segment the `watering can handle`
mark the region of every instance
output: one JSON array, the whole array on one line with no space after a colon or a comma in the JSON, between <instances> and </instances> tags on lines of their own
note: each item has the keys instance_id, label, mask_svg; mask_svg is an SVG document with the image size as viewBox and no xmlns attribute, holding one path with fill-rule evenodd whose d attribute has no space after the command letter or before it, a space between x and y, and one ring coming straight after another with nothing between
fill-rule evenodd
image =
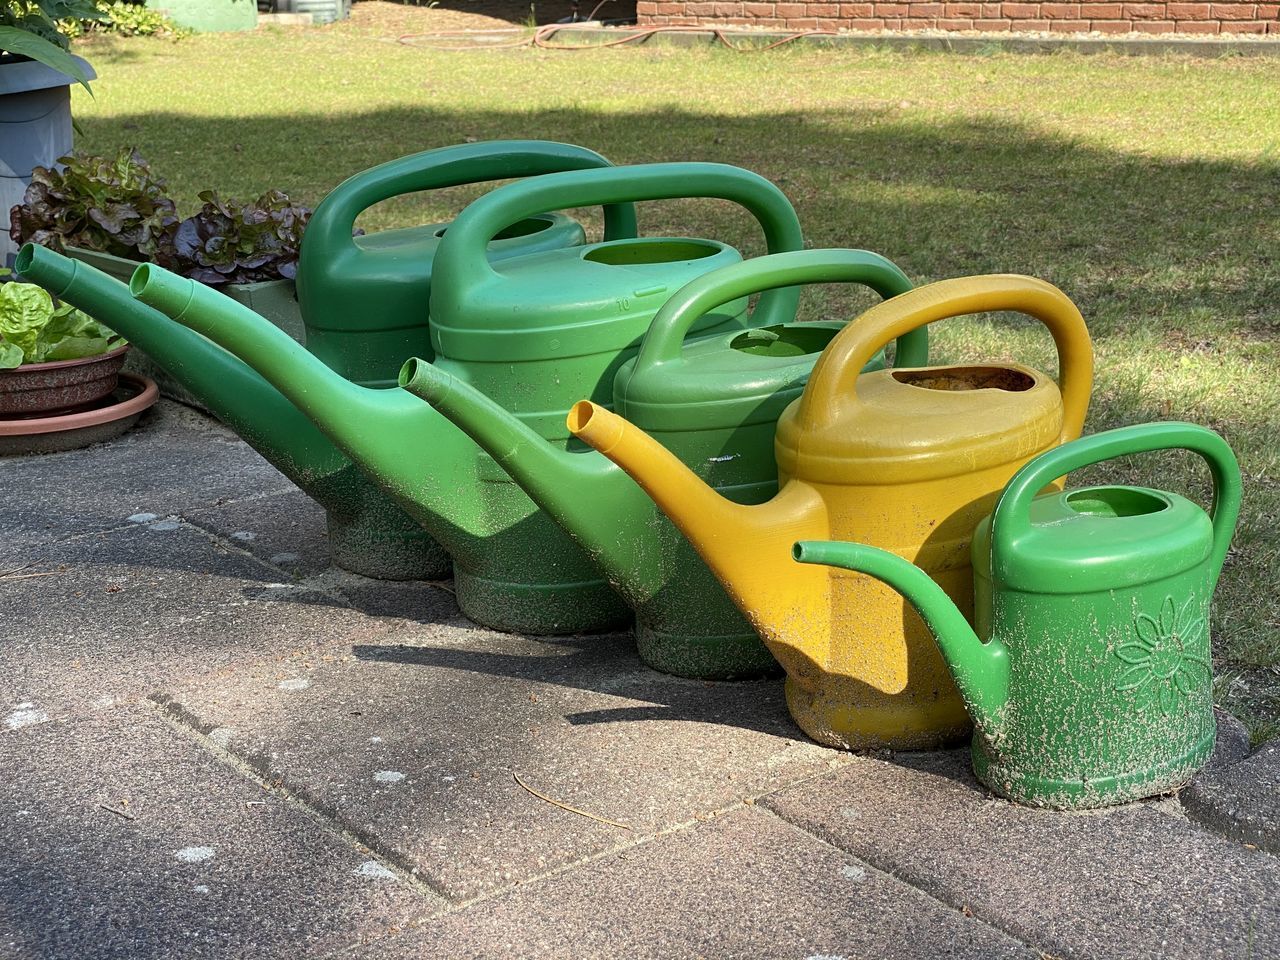
<instances>
[{"instance_id":1,"label":"watering can handle","mask_svg":"<svg viewBox=\"0 0 1280 960\"><path fill-rule=\"evenodd\" d=\"M756 258L727 266L689 282L669 299L656 315L642 343L636 363L636 370L680 359L685 336L694 323L708 312L733 300L756 293L795 285L838 282L864 284L887 300L913 288L905 274L892 262L870 251L843 249L815 249L787 252ZM926 329L920 328L898 338L895 365L912 367L927 364L928 341Z\"/></svg>"},{"instance_id":2,"label":"watering can handle","mask_svg":"<svg viewBox=\"0 0 1280 960\"><path fill-rule=\"evenodd\" d=\"M1039 319L1053 335L1059 359L1059 380L1064 409L1060 443L1080 436L1092 388L1093 350L1083 317L1069 298L1055 286L1034 278L1015 275L988 275L944 280L923 286L873 306L841 330L827 347L816 364L798 409L799 421L810 429L829 427L842 415L842 408L857 401L856 382L864 367L887 342L936 321L978 312L1011 310Z\"/></svg>"},{"instance_id":3,"label":"watering can handle","mask_svg":"<svg viewBox=\"0 0 1280 960\"><path fill-rule=\"evenodd\" d=\"M434 270L434 290L447 291L454 302L461 302L468 292L496 278L497 273L484 255L488 243L502 228L531 215L585 205L699 197L729 200L747 209L763 227L768 253L802 249L803 241L797 214L783 193L770 181L743 169L719 163L686 162L637 165L546 175L504 185L477 199L459 214L438 247ZM765 294L769 301L758 304L755 316L777 322L793 319L797 292L781 290Z\"/></svg>"},{"instance_id":4,"label":"watering can handle","mask_svg":"<svg viewBox=\"0 0 1280 960\"><path fill-rule=\"evenodd\" d=\"M305 258L308 240L327 257L332 252L354 245L353 230L358 215L375 204L407 193L510 178L535 176L547 173L609 167L611 162L599 154L583 147L547 141L502 140L447 146L402 157L357 173L336 186L316 208L308 224L302 252ZM634 205L623 203L605 208L605 235L607 239L636 236L637 229Z\"/></svg>"},{"instance_id":5,"label":"watering can handle","mask_svg":"<svg viewBox=\"0 0 1280 960\"><path fill-rule=\"evenodd\" d=\"M1184 449L1200 455L1210 467L1214 485L1212 515L1215 569L1220 570L1227 553L1237 521L1242 498L1242 481L1238 461L1227 442L1214 431L1191 423L1171 421L1129 426L1092 435L1052 449L1034 458L1022 467L1007 484L993 512L991 539L992 557L1010 557L1018 540L1031 530L1029 503L1051 482L1075 470L1121 456L1171 449Z\"/></svg>"}]
</instances>

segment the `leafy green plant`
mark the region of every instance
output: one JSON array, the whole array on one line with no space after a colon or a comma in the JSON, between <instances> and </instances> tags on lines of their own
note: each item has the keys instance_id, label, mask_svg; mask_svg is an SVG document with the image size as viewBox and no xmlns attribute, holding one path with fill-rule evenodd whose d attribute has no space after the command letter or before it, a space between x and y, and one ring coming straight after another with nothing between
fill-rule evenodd
<instances>
[{"instance_id":1,"label":"leafy green plant","mask_svg":"<svg viewBox=\"0 0 1280 960\"><path fill-rule=\"evenodd\" d=\"M91 92L87 74L69 52L69 39L63 24L69 21L98 21L105 16L92 0L5 0L0 6L0 53L35 60L71 77Z\"/></svg>"},{"instance_id":2,"label":"leafy green plant","mask_svg":"<svg viewBox=\"0 0 1280 960\"><path fill-rule=\"evenodd\" d=\"M51 296L38 285L18 282L0 283L0 369L12 369L24 364L76 359L101 355L124 345L125 340L94 319L68 304L55 305Z\"/></svg>"},{"instance_id":3,"label":"leafy green plant","mask_svg":"<svg viewBox=\"0 0 1280 960\"><path fill-rule=\"evenodd\" d=\"M160 262L170 269L207 284L245 283L295 277L302 234L311 214L311 209L292 204L287 195L272 189L250 204L221 199L213 190L198 194L204 205L196 215L180 222L173 236L172 246L161 255Z\"/></svg>"},{"instance_id":4,"label":"leafy green plant","mask_svg":"<svg viewBox=\"0 0 1280 960\"><path fill-rule=\"evenodd\" d=\"M191 36L194 31L177 23L160 11L146 6L137 0L94 0L94 4L104 16L101 20L87 22L75 21L62 25L68 36L75 37L87 32L113 34L126 37L141 36L165 37L176 40Z\"/></svg>"},{"instance_id":5,"label":"leafy green plant","mask_svg":"<svg viewBox=\"0 0 1280 960\"><path fill-rule=\"evenodd\" d=\"M148 260L155 258L168 243L179 218L164 181L153 173L148 163L134 150L124 150L113 159L75 154L60 158L61 170L36 167L22 203L11 208L9 234L14 243L33 242L61 252L69 246L98 251L131 259Z\"/></svg>"}]
</instances>

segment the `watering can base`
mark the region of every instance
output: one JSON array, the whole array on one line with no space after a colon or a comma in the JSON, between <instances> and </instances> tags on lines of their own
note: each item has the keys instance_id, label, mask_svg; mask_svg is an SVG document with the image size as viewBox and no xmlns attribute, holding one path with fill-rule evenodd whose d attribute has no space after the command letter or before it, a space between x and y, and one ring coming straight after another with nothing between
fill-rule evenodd
<instances>
[{"instance_id":1,"label":"watering can base","mask_svg":"<svg viewBox=\"0 0 1280 960\"><path fill-rule=\"evenodd\" d=\"M661 672L684 678L703 680L746 680L778 677L783 670L755 633L717 636L695 636L662 632L637 624L636 639L640 659L648 666Z\"/></svg>"},{"instance_id":2,"label":"watering can base","mask_svg":"<svg viewBox=\"0 0 1280 960\"><path fill-rule=\"evenodd\" d=\"M327 522L330 552L333 562L342 569L374 579L397 581L446 579L450 576L451 562L443 548L415 523L412 527L377 528L363 522L344 521L329 512Z\"/></svg>"},{"instance_id":3,"label":"watering can base","mask_svg":"<svg viewBox=\"0 0 1280 960\"><path fill-rule=\"evenodd\" d=\"M1216 726L1211 726L1207 736L1186 753L1176 758L1136 770L1084 780L1060 780L1033 776L1013 765L1004 765L993 761L982 745L980 738L975 737L971 751L974 773L978 780L995 793L1008 799L1031 806L1063 810L1093 809L1134 801L1170 792L1184 785L1207 762L1215 746Z\"/></svg>"},{"instance_id":4,"label":"watering can base","mask_svg":"<svg viewBox=\"0 0 1280 960\"><path fill-rule=\"evenodd\" d=\"M483 578L455 567L454 577L457 600L464 615L479 625L502 632L538 635L560 635L617 631L627 627L633 618L631 610L606 581L537 584L504 582Z\"/></svg>"},{"instance_id":5,"label":"watering can base","mask_svg":"<svg viewBox=\"0 0 1280 960\"><path fill-rule=\"evenodd\" d=\"M806 690L789 677L784 681L788 708L794 721L814 741L825 746L854 751L886 749L898 751L918 751L939 749L964 742L972 733L972 724L958 695L943 697L926 705L888 702L878 706L868 705L865 690L841 697L840 684L823 683L816 692Z\"/></svg>"}]
</instances>

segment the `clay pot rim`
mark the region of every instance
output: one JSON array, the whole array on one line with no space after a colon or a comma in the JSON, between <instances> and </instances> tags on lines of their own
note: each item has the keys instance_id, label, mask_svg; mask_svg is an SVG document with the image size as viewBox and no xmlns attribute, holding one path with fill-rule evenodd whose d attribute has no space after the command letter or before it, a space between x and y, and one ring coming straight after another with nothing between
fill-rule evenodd
<instances>
[{"instance_id":1,"label":"clay pot rim","mask_svg":"<svg viewBox=\"0 0 1280 960\"><path fill-rule=\"evenodd\" d=\"M0 419L0 437L33 435L68 431L96 426L138 415L156 403L159 396L158 386L151 379L125 371L120 373L121 385L136 390L135 395L123 401L90 410L50 417L19 420ZM64 361L71 364L80 361Z\"/></svg>"},{"instance_id":2,"label":"clay pot rim","mask_svg":"<svg viewBox=\"0 0 1280 960\"><path fill-rule=\"evenodd\" d=\"M98 362L102 362L121 356L130 349L131 344L127 343L108 352L88 357L59 361L52 361L30 364L22 364L18 367L0 371L0 374L19 374L29 372L41 372L66 368Z\"/></svg>"}]
</instances>

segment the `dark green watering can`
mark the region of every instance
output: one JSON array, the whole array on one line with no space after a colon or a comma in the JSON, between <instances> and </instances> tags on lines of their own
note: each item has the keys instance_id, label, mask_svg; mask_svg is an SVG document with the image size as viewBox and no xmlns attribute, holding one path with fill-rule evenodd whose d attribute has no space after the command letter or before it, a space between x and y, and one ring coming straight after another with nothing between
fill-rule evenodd
<instances>
[{"instance_id":1,"label":"dark green watering can","mask_svg":"<svg viewBox=\"0 0 1280 960\"><path fill-rule=\"evenodd\" d=\"M851 543L800 542L794 551L801 562L829 564L869 574L902 592L935 634L976 726L971 752L976 776L996 793L1029 804L1063 809L1101 806L1165 792L1185 782L1209 758L1214 742L1209 624L1211 599L1234 531L1241 500L1241 473L1232 451L1219 435L1190 423L1166 422L1116 429L1065 444L1030 461L1008 483L992 515L981 523L973 539L976 632L930 578L898 555ZM1035 495L1071 470L1120 456L1179 447L1199 454L1209 465L1215 488L1211 515L1181 495L1142 487L1100 486Z\"/></svg>"},{"instance_id":2,"label":"dark green watering can","mask_svg":"<svg viewBox=\"0 0 1280 960\"><path fill-rule=\"evenodd\" d=\"M876 254L854 250L813 250L775 254L724 267L684 285L657 313L636 357L623 364L612 389L615 409L646 429L682 459L703 480L737 502L760 503L776 494L778 474L773 449L777 417L800 393L820 352L843 323L789 323L684 340L688 331L712 311L754 293L810 283L860 283L887 299L912 288L900 269ZM705 679L756 676L777 671L776 662L696 553L635 482L608 458L593 450L571 452L547 440L479 390L441 368L419 359L407 362L400 383L464 428L581 546L636 613L638 652L646 663L665 672ZM927 333L920 328L897 341L899 365L920 366L927 360ZM883 352L872 360L870 368L883 366Z\"/></svg>"},{"instance_id":3,"label":"dark green watering can","mask_svg":"<svg viewBox=\"0 0 1280 960\"><path fill-rule=\"evenodd\" d=\"M406 357L430 351L427 314L436 251L450 223L437 223L352 237L356 217L374 204L408 193L466 184L609 166L607 159L583 147L544 141L492 141L443 147L400 158L360 172L335 187L316 208L308 224L301 249L296 284L306 330L306 346L329 367L349 379L370 386L394 386L396 373ZM543 212L501 226L483 254L493 262L524 254L577 246L586 239L581 225L565 214ZM628 203L605 208L605 240L636 236L635 209Z\"/></svg>"},{"instance_id":4,"label":"dark green watering can","mask_svg":"<svg viewBox=\"0 0 1280 960\"><path fill-rule=\"evenodd\" d=\"M567 443L564 418L572 402L583 395L608 399L617 369L636 352L640 339L667 295L697 276L740 258L730 247L711 241L683 239L618 240L487 264L483 255L487 242L506 225L548 209L682 197L714 197L738 202L762 224L770 251L797 249L803 244L794 210L776 187L752 173L724 165L687 162L547 175L500 187L467 207L446 234L436 256L430 323L440 368L482 390L545 439ZM405 392L366 389L343 379L252 312L156 267L143 265L131 284L138 298L217 342L261 372L438 540L454 559L458 601L469 618L493 628L533 633L569 633L615 626L628 618L627 608L590 560L473 441L436 412ZM748 319L744 300L700 320L693 328L704 333L792 317L798 291L776 290L766 294Z\"/></svg>"},{"instance_id":5,"label":"dark green watering can","mask_svg":"<svg viewBox=\"0 0 1280 960\"><path fill-rule=\"evenodd\" d=\"M126 286L93 268L40 247L27 247L20 253L17 272L125 335L326 511L331 557L341 567L372 577L388 579L436 579L449 575L450 559L433 539L268 382L229 353L131 298ZM377 234L352 241L350 227L360 209L397 192L491 179L608 166L608 160L582 147L541 141L499 141L446 147L397 160L350 178L322 203L306 232L298 281L309 328L308 346L345 377L367 378L370 386L391 386L405 357L428 347L427 318L433 256L443 225ZM523 250L582 242L581 227L561 217L549 217L546 230L492 244L485 255L501 259ZM622 204L605 208L606 238L635 236L634 206ZM353 272L352 287L332 282L322 250ZM363 341L354 334L358 329L369 333Z\"/></svg>"}]
</instances>

